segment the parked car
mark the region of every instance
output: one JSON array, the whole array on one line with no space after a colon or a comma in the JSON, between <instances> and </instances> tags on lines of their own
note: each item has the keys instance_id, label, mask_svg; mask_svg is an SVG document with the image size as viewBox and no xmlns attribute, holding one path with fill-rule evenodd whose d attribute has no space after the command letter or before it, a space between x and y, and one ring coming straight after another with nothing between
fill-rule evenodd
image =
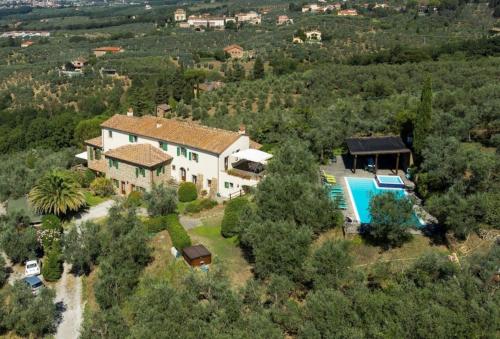
<instances>
[{"instance_id":1,"label":"parked car","mask_svg":"<svg viewBox=\"0 0 500 339\"><path fill-rule=\"evenodd\" d=\"M36 276L31 276L23 278L23 280L31 289L33 294L36 295L39 293L41 288L45 286L44 285L40 278L39 278Z\"/></svg>"},{"instance_id":2,"label":"parked car","mask_svg":"<svg viewBox=\"0 0 500 339\"><path fill-rule=\"evenodd\" d=\"M41 272L39 262L36 260L29 260L31 261L27 261L25 265L25 277L35 276L40 275Z\"/></svg>"}]
</instances>

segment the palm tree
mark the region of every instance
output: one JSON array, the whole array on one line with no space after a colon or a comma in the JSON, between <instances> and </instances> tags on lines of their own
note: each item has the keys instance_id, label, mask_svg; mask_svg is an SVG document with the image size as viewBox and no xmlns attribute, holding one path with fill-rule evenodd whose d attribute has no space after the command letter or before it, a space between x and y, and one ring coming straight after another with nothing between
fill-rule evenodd
<instances>
[{"instance_id":1,"label":"palm tree","mask_svg":"<svg viewBox=\"0 0 500 339\"><path fill-rule=\"evenodd\" d=\"M47 214L63 215L71 211L76 211L85 205L85 196L80 186L70 174L64 171L58 170L52 170L44 175L35 187L33 187L28 196L29 200L37 212Z\"/></svg>"}]
</instances>

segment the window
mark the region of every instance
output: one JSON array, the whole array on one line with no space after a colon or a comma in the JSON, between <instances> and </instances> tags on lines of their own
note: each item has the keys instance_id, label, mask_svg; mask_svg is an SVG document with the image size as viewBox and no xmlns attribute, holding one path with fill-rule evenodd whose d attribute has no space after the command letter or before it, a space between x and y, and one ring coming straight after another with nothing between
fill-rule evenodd
<instances>
[{"instance_id":1,"label":"window","mask_svg":"<svg viewBox=\"0 0 500 339\"><path fill-rule=\"evenodd\" d=\"M138 137L134 135L129 135L129 142L134 143L138 141Z\"/></svg>"},{"instance_id":2,"label":"window","mask_svg":"<svg viewBox=\"0 0 500 339\"><path fill-rule=\"evenodd\" d=\"M117 170L118 168L118 160L113 159L109 159L109 166L110 168L115 167Z\"/></svg>"},{"instance_id":3,"label":"window","mask_svg":"<svg viewBox=\"0 0 500 339\"><path fill-rule=\"evenodd\" d=\"M111 138L113 137L113 132L110 130L108 130L108 137Z\"/></svg>"},{"instance_id":4,"label":"window","mask_svg":"<svg viewBox=\"0 0 500 339\"><path fill-rule=\"evenodd\" d=\"M181 155L185 157L187 157L187 149L183 147L181 149Z\"/></svg>"},{"instance_id":5,"label":"window","mask_svg":"<svg viewBox=\"0 0 500 339\"><path fill-rule=\"evenodd\" d=\"M233 188L234 186L234 184L230 182L224 182L224 186L226 189L229 188Z\"/></svg>"},{"instance_id":6,"label":"window","mask_svg":"<svg viewBox=\"0 0 500 339\"><path fill-rule=\"evenodd\" d=\"M207 179L207 185L210 189L212 182L212 180L211 179Z\"/></svg>"},{"instance_id":7,"label":"window","mask_svg":"<svg viewBox=\"0 0 500 339\"><path fill-rule=\"evenodd\" d=\"M176 170L176 166L174 165L172 165L172 170L175 171Z\"/></svg>"},{"instance_id":8,"label":"window","mask_svg":"<svg viewBox=\"0 0 500 339\"><path fill-rule=\"evenodd\" d=\"M140 167L136 167L136 177L143 176L141 177L145 177L145 169Z\"/></svg>"},{"instance_id":9,"label":"window","mask_svg":"<svg viewBox=\"0 0 500 339\"><path fill-rule=\"evenodd\" d=\"M93 147L89 147L89 152L88 150L89 156L89 160L94 160L94 149Z\"/></svg>"},{"instance_id":10,"label":"window","mask_svg":"<svg viewBox=\"0 0 500 339\"><path fill-rule=\"evenodd\" d=\"M168 144L164 142L160 141L159 144L160 148L165 151L168 151Z\"/></svg>"},{"instance_id":11,"label":"window","mask_svg":"<svg viewBox=\"0 0 500 339\"><path fill-rule=\"evenodd\" d=\"M233 183L228 183L230 184L230 188L233 188L234 187Z\"/></svg>"},{"instance_id":12,"label":"window","mask_svg":"<svg viewBox=\"0 0 500 339\"><path fill-rule=\"evenodd\" d=\"M224 169L227 170L228 168L229 158L227 155L224 159Z\"/></svg>"},{"instance_id":13,"label":"window","mask_svg":"<svg viewBox=\"0 0 500 339\"><path fill-rule=\"evenodd\" d=\"M197 176L196 175L192 175L192 181L195 185L197 182Z\"/></svg>"},{"instance_id":14,"label":"window","mask_svg":"<svg viewBox=\"0 0 500 339\"><path fill-rule=\"evenodd\" d=\"M189 160L194 160L192 161L198 162L199 156L197 153L191 152L189 154Z\"/></svg>"},{"instance_id":15,"label":"window","mask_svg":"<svg viewBox=\"0 0 500 339\"><path fill-rule=\"evenodd\" d=\"M113 185L117 188L119 188L119 181L115 179L112 179L113 183Z\"/></svg>"},{"instance_id":16,"label":"window","mask_svg":"<svg viewBox=\"0 0 500 339\"><path fill-rule=\"evenodd\" d=\"M165 166L161 166L157 168L156 171L156 175L159 176L160 174L164 174L165 172Z\"/></svg>"},{"instance_id":17,"label":"window","mask_svg":"<svg viewBox=\"0 0 500 339\"><path fill-rule=\"evenodd\" d=\"M96 160L100 160L101 158L101 150L99 149L95 149L95 158Z\"/></svg>"}]
</instances>

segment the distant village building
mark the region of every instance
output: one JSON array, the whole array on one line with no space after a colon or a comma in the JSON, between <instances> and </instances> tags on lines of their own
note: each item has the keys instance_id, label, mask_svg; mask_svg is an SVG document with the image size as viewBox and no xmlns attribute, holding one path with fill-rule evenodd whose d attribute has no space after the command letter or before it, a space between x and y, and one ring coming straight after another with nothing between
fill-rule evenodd
<instances>
[{"instance_id":1,"label":"distant village building","mask_svg":"<svg viewBox=\"0 0 500 339\"><path fill-rule=\"evenodd\" d=\"M235 15L236 21L239 23L247 23L257 25L257 24L261 24L261 15L254 11L251 11L247 13L239 13Z\"/></svg>"},{"instance_id":2,"label":"distant village building","mask_svg":"<svg viewBox=\"0 0 500 339\"><path fill-rule=\"evenodd\" d=\"M277 18L276 24L278 25L282 25L293 24L293 19L291 19L286 15L279 15Z\"/></svg>"},{"instance_id":3,"label":"distant village building","mask_svg":"<svg viewBox=\"0 0 500 339\"><path fill-rule=\"evenodd\" d=\"M174 13L174 19L177 23L178 22L186 21L187 16L186 15L186 11L183 9L176 9L176 11Z\"/></svg>"},{"instance_id":4,"label":"distant village building","mask_svg":"<svg viewBox=\"0 0 500 339\"><path fill-rule=\"evenodd\" d=\"M0 37L5 38L22 38L41 37L50 37L50 32L46 31L9 31L1 34Z\"/></svg>"},{"instance_id":5,"label":"distant village building","mask_svg":"<svg viewBox=\"0 0 500 339\"><path fill-rule=\"evenodd\" d=\"M308 42L309 41L321 41L321 32L318 30L313 30L309 31L306 31L305 34Z\"/></svg>"},{"instance_id":6,"label":"distant village building","mask_svg":"<svg viewBox=\"0 0 500 339\"><path fill-rule=\"evenodd\" d=\"M357 16L358 14L357 10L355 9L348 9L344 10L340 10L337 14L339 16Z\"/></svg>"},{"instance_id":7,"label":"distant village building","mask_svg":"<svg viewBox=\"0 0 500 339\"><path fill-rule=\"evenodd\" d=\"M192 15L188 17L188 21L187 21L190 27L223 28L224 28L227 21L234 21L234 18L219 17L215 17L207 15L203 15L199 16Z\"/></svg>"},{"instance_id":8,"label":"distant village building","mask_svg":"<svg viewBox=\"0 0 500 339\"><path fill-rule=\"evenodd\" d=\"M195 93L200 92L208 92L221 88L225 86L225 83L220 81L210 81L198 85L196 89L195 87Z\"/></svg>"},{"instance_id":9,"label":"distant village building","mask_svg":"<svg viewBox=\"0 0 500 339\"><path fill-rule=\"evenodd\" d=\"M162 117L162 118L166 117L166 115L172 111L170 105L166 104L159 104L161 105L157 105L156 110L156 114L158 117Z\"/></svg>"},{"instance_id":10,"label":"distant village building","mask_svg":"<svg viewBox=\"0 0 500 339\"><path fill-rule=\"evenodd\" d=\"M26 48L31 46L35 43L33 41L27 40L29 41L25 41L21 43L21 47L24 48Z\"/></svg>"},{"instance_id":11,"label":"distant village building","mask_svg":"<svg viewBox=\"0 0 500 339\"><path fill-rule=\"evenodd\" d=\"M152 8L152 6L148 4L145 5L145 10L151 10Z\"/></svg>"},{"instance_id":12,"label":"distant village building","mask_svg":"<svg viewBox=\"0 0 500 339\"><path fill-rule=\"evenodd\" d=\"M109 53L112 54L120 53L124 51L125 50L120 47L110 46L104 46L106 47L102 47L94 49L93 52L96 57L99 57L104 56L104 55Z\"/></svg>"},{"instance_id":13,"label":"distant village building","mask_svg":"<svg viewBox=\"0 0 500 339\"><path fill-rule=\"evenodd\" d=\"M224 52L229 55L232 59L238 59L243 58L244 54L244 50L241 46L234 44L232 45L230 45L224 48Z\"/></svg>"}]
</instances>

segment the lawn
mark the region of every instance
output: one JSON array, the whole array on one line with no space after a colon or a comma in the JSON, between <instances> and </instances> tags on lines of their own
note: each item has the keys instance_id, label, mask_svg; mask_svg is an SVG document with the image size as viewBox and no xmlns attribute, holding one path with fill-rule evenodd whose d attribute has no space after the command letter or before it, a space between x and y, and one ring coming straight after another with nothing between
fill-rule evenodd
<instances>
[{"instance_id":1,"label":"lawn","mask_svg":"<svg viewBox=\"0 0 500 339\"><path fill-rule=\"evenodd\" d=\"M252 276L251 267L244 258L241 250L238 246L238 241L236 237L230 238L225 238L220 235L222 213L202 219L202 226L187 231L191 237L193 244L201 243L207 247L212 254L215 265L222 265L227 271L228 275L235 286L242 286Z\"/></svg>"},{"instance_id":2,"label":"lawn","mask_svg":"<svg viewBox=\"0 0 500 339\"><path fill-rule=\"evenodd\" d=\"M102 197L94 195L93 193L89 191L85 191L84 196L85 194L85 198L86 204L90 207L95 206L107 200L109 200L109 197Z\"/></svg>"}]
</instances>

